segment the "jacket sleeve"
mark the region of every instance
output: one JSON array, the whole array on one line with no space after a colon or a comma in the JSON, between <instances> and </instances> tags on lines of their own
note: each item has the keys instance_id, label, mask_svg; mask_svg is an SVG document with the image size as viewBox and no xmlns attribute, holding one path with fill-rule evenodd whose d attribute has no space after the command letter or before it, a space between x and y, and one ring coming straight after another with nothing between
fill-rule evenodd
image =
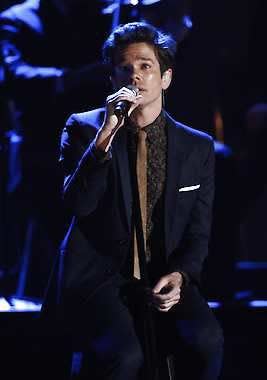
<instances>
[{"instance_id":1,"label":"jacket sleeve","mask_svg":"<svg viewBox=\"0 0 267 380\"><path fill-rule=\"evenodd\" d=\"M97 207L99 201L103 195L106 189L109 170L112 160L111 151L102 156L95 150L94 140L97 130L96 128L89 125L84 125L79 121L79 117L74 114L67 121L66 126L62 132L61 141L61 151L60 160L64 173L63 200L66 207L73 215L81 217L86 216L93 212Z\"/></svg>"},{"instance_id":2,"label":"jacket sleeve","mask_svg":"<svg viewBox=\"0 0 267 380\"><path fill-rule=\"evenodd\" d=\"M168 265L168 272L179 271L188 275L189 279L197 283L200 283L203 263L208 253L209 242L213 210L214 188L214 166L215 158L213 141L210 138L206 151L201 163L200 188L191 212L190 217L178 247L175 250L170 257Z\"/></svg>"}]
</instances>

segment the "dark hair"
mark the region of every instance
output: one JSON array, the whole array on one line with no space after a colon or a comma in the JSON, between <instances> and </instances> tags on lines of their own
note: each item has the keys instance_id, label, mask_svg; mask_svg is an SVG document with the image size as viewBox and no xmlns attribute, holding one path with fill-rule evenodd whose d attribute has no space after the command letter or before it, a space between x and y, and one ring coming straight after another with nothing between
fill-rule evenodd
<instances>
[{"instance_id":1,"label":"dark hair","mask_svg":"<svg viewBox=\"0 0 267 380\"><path fill-rule=\"evenodd\" d=\"M122 25L120 25L114 29L103 45L103 58L105 63L114 67L116 63L116 59L120 56L120 54L129 44L141 42L147 43L153 47L155 51L155 53L160 65L161 74L169 68L173 68L175 63L176 43L172 36L156 28L152 25L146 22L132 22Z\"/></svg>"}]
</instances>

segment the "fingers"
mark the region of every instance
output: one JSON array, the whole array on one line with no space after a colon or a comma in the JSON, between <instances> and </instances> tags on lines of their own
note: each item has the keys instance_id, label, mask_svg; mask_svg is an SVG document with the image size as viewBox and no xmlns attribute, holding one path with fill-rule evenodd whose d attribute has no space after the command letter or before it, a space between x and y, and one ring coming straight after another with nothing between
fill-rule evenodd
<instances>
[{"instance_id":1,"label":"fingers","mask_svg":"<svg viewBox=\"0 0 267 380\"><path fill-rule=\"evenodd\" d=\"M176 284L170 284L169 286L163 287L159 293L152 293L156 296L155 297L163 301L171 300L180 290L180 287L175 285Z\"/></svg>"},{"instance_id":2,"label":"fingers","mask_svg":"<svg viewBox=\"0 0 267 380\"><path fill-rule=\"evenodd\" d=\"M155 286L152 290L152 292L156 294L156 293L160 293L161 292L163 288L167 287L167 286L169 282L167 276L163 276L165 277L161 277L157 284Z\"/></svg>"},{"instance_id":3,"label":"fingers","mask_svg":"<svg viewBox=\"0 0 267 380\"><path fill-rule=\"evenodd\" d=\"M177 300L174 300L170 302L164 304L158 305L154 305L154 306L158 311L163 312L168 312L173 306L179 302L179 299L175 299Z\"/></svg>"},{"instance_id":4,"label":"fingers","mask_svg":"<svg viewBox=\"0 0 267 380\"><path fill-rule=\"evenodd\" d=\"M157 302L161 303L168 302L180 296L180 293L181 289L179 288L174 288L172 291L166 294L162 294L160 293L156 294L152 294L152 298Z\"/></svg>"},{"instance_id":5,"label":"fingers","mask_svg":"<svg viewBox=\"0 0 267 380\"><path fill-rule=\"evenodd\" d=\"M176 291L170 296L152 295L151 300L151 302L157 306L167 305L168 304L174 301L176 301L178 302L180 298L180 289L176 289Z\"/></svg>"},{"instance_id":6,"label":"fingers","mask_svg":"<svg viewBox=\"0 0 267 380\"><path fill-rule=\"evenodd\" d=\"M165 288L164 291L164 293L168 293L168 290L177 287L181 287L182 283L182 278L181 274L177 272L174 272L161 277L155 286L152 290L156 293L163 293L163 288Z\"/></svg>"},{"instance_id":7,"label":"fingers","mask_svg":"<svg viewBox=\"0 0 267 380\"><path fill-rule=\"evenodd\" d=\"M182 283L182 275L178 272L174 272L160 278L154 288L152 289L150 297L151 303L157 310L164 312L168 311L172 307L179 302L180 298L181 289Z\"/></svg>"},{"instance_id":8,"label":"fingers","mask_svg":"<svg viewBox=\"0 0 267 380\"><path fill-rule=\"evenodd\" d=\"M170 310L175 304L179 303L180 299L181 289L179 288L175 288L171 293L165 294L154 294L153 292L149 294L148 295L149 304L154 307L158 310L162 312L166 312Z\"/></svg>"},{"instance_id":9,"label":"fingers","mask_svg":"<svg viewBox=\"0 0 267 380\"><path fill-rule=\"evenodd\" d=\"M124 125L124 116L122 119L118 127L118 118L115 113L115 109L116 105L120 102L124 102L129 103L128 116L132 113L135 108L139 106L143 95L135 95L137 93L126 87L123 87L115 93L108 96L106 100L106 113L103 127L108 131L115 131L114 129L116 126L116 131Z\"/></svg>"},{"instance_id":10,"label":"fingers","mask_svg":"<svg viewBox=\"0 0 267 380\"><path fill-rule=\"evenodd\" d=\"M138 95L138 88L135 92L130 89L126 87L122 87L120 90L115 93L108 96L106 100L106 110L103 124L97 135L96 145L106 152L109 148L116 133L124 124L125 116L123 112L122 117L118 116L118 114L115 114L115 108L119 101L126 101L130 106L129 110L127 103L126 111L128 111L128 117L134 109L140 104L143 95Z\"/></svg>"},{"instance_id":11,"label":"fingers","mask_svg":"<svg viewBox=\"0 0 267 380\"><path fill-rule=\"evenodd\" d=\"M106 100L106 104L109 110L112 112L114 111L114 108L117 103L124 100L130 102L128 103L136 104L142 97L142 95L136 95L136 93L130 89L126 87L123 87L115 93L108 96Z\"/></svg>"}]
</instances>

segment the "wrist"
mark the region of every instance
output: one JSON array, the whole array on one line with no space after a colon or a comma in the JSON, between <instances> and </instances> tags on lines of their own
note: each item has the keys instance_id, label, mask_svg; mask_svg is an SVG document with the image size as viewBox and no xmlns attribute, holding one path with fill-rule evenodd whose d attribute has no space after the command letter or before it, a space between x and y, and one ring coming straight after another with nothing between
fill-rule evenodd
<instances>
[{"instance_id":1,"label":"wrist","mask_svg":"<svg viewBox=\"0 0 267 380\"><path fill-rule=\"evenodd\" d=\"M104 124L100 129L97 134L96 138L95 143L96 148L105 152L110 148L111 144L112 141L116 133L120 126L118 124L114 126L110 125Z\"/></svg>"},{"instance_id":2,"label":"wrist","mask_svg":"<svg viewBox=\"0 0 267 380\"><path fill-rule=\"evenodd\" d=\"M107 151L105 151L101 149L97 148L95 141L94 141L90 144L91 154L94 158L96 160L101 163L102 163L111 159L112 156L111 151L109 148Z\"/></svg>"},{"instance_id":3,"label":"wrist","mask_svg":"<svg viewBox=\"0 0 267 380\"><path fill-rule=\"evenodd\" d=\"M169 273L174 276L180 284L180 286L183 286L187 284L188 283L188 279L186 274L184 272L176 271L174 272Z\"/></svg>"}]
</instances>

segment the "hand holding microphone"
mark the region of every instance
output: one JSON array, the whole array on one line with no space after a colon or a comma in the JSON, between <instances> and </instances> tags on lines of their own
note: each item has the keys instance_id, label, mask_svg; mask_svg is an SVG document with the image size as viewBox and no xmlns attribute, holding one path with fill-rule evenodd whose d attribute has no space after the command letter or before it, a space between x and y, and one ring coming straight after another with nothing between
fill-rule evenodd
<instances>
[{"instance_id":1,"label":"hand holding microphone","mask_svg":"<svg viewBox=\"0 0 267 380\"><path fill-rule=\"evenodd\" d=\"M106 100L106 111L104 123L98 132L95 141L96 147L102 150L107 151L109 148L114 137L116 132L123 126L125 116L129 115L134 109L138 107L142 98L142 95L139 95L139 89L133 85L129 85L119 89L116 93L108 96Z\"/></svg>"},{"instance_id":2,"label":"hand holding microphone","mask_svg":"<svg viewBox=\"0 0 267 380\"><path fill-rule=\"evenodd\" d=\"M119 118L127 116L132 104L129 100L119 100L115 105L114 110L114 114ZM127 88L126 89L132 90L131 91L135 97L137 97L139 92L138 88L132 85L129 85L125 87Z\"/></svg>"},{"instance_id":3,"label":"hand holding microphone","mask_svg":"<svg viewBox=\"0 0 267 380\"><path fill-rule=\"evenodd\" d=\"M138 101L143 97L139 93L139 89L133 85L129 85L121 88L113 94L107 97L106 104L107 110L106 119L109 123L109 119L110 117L113 125L113 120L112 116L116 116L116 120L122 121L125 116L129 115L129 111L133 111L139 104Z\"/></svg>"}]
</instances>

